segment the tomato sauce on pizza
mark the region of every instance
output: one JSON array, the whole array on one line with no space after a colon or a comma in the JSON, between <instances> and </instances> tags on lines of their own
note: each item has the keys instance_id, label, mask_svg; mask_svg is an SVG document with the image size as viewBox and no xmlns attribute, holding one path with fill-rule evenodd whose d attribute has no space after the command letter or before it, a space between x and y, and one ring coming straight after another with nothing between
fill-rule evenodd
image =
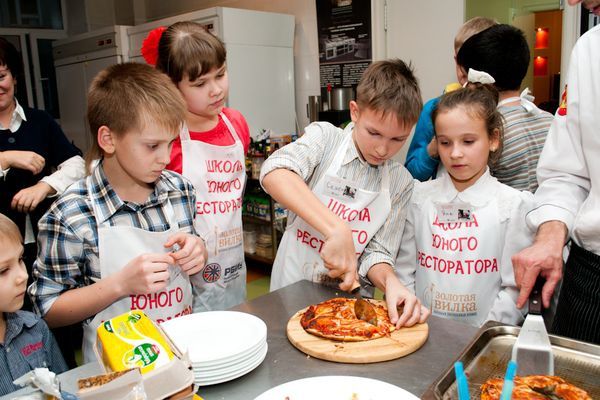
<instances>
[{"instance_id":1,"label":"tomato sauce on pizza","mask_svg":"<svg viewBox=\"0 0 600 400\"><path fill-rule=\"evenodd\" d=\"M514 386L511 399L516 400L553 400L557 399L566 400L590 400L592 399L587 392L567 382L563 379L557 376L535 375L521 377L517 375L514 380ZM495 400L500 399L503 385L503 378L492 378L485 382L481 388L481 400Z\"/></svg>"},{"instance_id":2,"label":"tomato sauce on pizza","mask_svg":"<svg viewBox=\"0 0 600 400\"><path fill-rule=\"evenodd\" d=\"M309 333L321 337L338 341L366 341L388 336L395 330L395 326L390 321L387 310L383 302L368 300L373 307L377 315L378 322L376 326L362 320L358 319L354 311L354 305L357 300L350 298L334 298L315 305L311 305L303 314L300 321L301 326Z\"/></svg>"}]
</instances>

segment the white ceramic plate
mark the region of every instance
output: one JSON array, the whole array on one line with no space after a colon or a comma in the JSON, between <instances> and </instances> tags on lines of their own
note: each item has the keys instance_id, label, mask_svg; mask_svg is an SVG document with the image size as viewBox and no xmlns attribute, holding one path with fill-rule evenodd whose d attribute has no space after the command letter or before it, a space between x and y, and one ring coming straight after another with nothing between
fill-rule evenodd
<instances>
[{"instance_id":1,"label":"white ceramic plate","mask_svg":"<svg viewBox=\"0 0 600 400\"><path fill-rule=\"evenodd\" d=\"M244 375L250 372L256 368L262 363L266 356L267 352L267 345L262 353L251 364L237 371L224 375L207 379L197 378L193 379L198 386L206 386L226 382L235 379Z\"/></svg>"},{"instance_id":2,"label":"white ceramic plate","mask_svg":"<svg viewBox=\"0 0 600 400\"><path fill-rule=\"evenodd\" d=\"M413 400L418 398L409 392L397 386L378 380L366 378L350 376L320 376L292 381L275 387L267 391L255 398L255 400L283 400L287 397L291 400L309 400L316 399L339 400L350 400L356 398L356 400Z\"/></svg>"},{"instance_id":3,"label":"white ceramic plate","mask_svg":"<svg viewBox=\"0 0 600 400\"><path fill-rule=\"evenodd\" d=\"M265 341L267 329L266 324L260 319L250 314L233 311L212 311L187 315L164 322L161 326L178 348L182 351L188 351L192 363L218 362L237 357Z\"/></svg>"},{"instance_id":4,"label":"white ceramic plate","mask_svg":"<svg viewBox=\"0 0 600 400\"><path fill-rule=\"evenodd\" d=\"M264 358L264 354L267 349L267 344L263 343L265 344L254 353L246 358L235 362L236 363L228 364L216 369L209 369L193 367L194 376L200 379L210 379L214 377L227 375L227 374L235 372L239 370L244 369L249 366L254 364L259 358Z\"/></svg>"},{"instance_id":5,"label":"white ceramic plate","mask_svg":"<svg viewBox=\"0 0 600 400\"><path fill-rule=\"evenodd\" d=\"M252 357L263 350L264 346L266 346L266 341L262 341L255 346L240 354L235 356L229 357L223 360L214 361L210 362L191 362L193 369L200 369L209 370L220 369L227 366L232 365Z\"/></svg>"}]
</instances>

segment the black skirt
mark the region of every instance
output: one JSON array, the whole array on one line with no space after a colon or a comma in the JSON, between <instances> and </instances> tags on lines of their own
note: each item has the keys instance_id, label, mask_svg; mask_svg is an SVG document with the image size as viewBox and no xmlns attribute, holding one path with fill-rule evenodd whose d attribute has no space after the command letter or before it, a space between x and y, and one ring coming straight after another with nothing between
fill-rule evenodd
<instances>
[{"instance_id":1,"label":"black skirt","mask_svg":"<svg viewBox=\"0 0 600 400\"><path fill-rule=\"evenodd\" d=\"M562 287L559 297L556 313L551 331L555 334L593 343L600 344L600 256L581 248L572 242L570 253L566 265Z\"/></svg>"}]
</instances>

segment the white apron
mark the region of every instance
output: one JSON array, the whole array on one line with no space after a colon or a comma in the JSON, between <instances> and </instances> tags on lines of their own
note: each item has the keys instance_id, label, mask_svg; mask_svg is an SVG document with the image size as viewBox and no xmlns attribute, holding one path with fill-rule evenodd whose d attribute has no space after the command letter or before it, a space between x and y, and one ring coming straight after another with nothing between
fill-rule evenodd
<instances>
[{"instance_id":1,"label":"white apron","mask_svg":"<svg viewBox=\"0 0 600 400\"><path fill-rule=\"evenodd\" d=\"M194 298L193 305L194 312L228 309L245 301L246 293L246 273L242 237L242 199L246 179L244 150L243 145L229 119L222 112L220 115L235 141L233 145L221 146L190 140L189 130L185 126L180 134L183 160L182 173L194 186L197 198L195 227L200 236L205 239L208 256L206 264L202 271L191 277Z\"/></svg>"},{"instance_id":2,"label":"white apron","mask_svg":"<svg viewBox=\"0 0 600 400\"><path fill-rule=\"evenodd\" d=\"M422 243L427 245L417 249L416 293L426 307L430 308L433 315L456 320L475 326L481 326L485 321L501 288L500 259L496 259L502 252L502 240L490 240L490 238L500 238L501 229L497 202L495 198L488 203L477 207L464 203L456 208L467 209L471 219L445 223L438 213L441 203L436 204L428 200L426 204L427 218L414 223L421 224L421 228L415 227L416 244ZM443 203L447 206L455 203Z\"/></svg>"},{"instance_id":3,"label":"white apron","mask_svg":"<svg viewBox=\"0 0 600 400\"><path fill-rule=\"evenodd\" d=\"M386 220L391 209L391 200L389 190L389 173L387 163L381 165L381 185L380 192L368 191L357 187L356 183L337 177L337 172L341 166L348 147L352 144L352 129L345 129L346 137L328 169L312 190L322 203L347 223L352 228L355 249L358 256L362 253L368 243ZM270 290L272 291L304 279L335 287L339 285L340 279L333 279L327 276L329 270L325 267L319 254L325 238L298 216L286 229L279 246L272 270ZM374 288L364 290L364 295L373 295Z\"/></svg>"},{"instance_id":4,"label":"white apron","mask_svg":"<svg viewBox=\"0 0 600 400\"><path fill-rule=\"evenodd\" d=\"M96 329L104 321L133 309L140 309L152 319L159 323L182 315L191 314L192 295L190 282L187 274L181 272L179 266L170 266L170 280L168 285L159 292L142 295L132 295L122 298L100 312L89 323L83 322L83 344L84 362L89 362L97 360L93 349L96 341ZM173 235L179 231L173 208L169 200L165 208L169 223L170 229L163 232L154 232L130 226L110 226L106 221L100 224L96 216L100 215L96 202L92 199L92 204L98 228L98 254L100 265L101 279L120 271L130 260L144 253L167 253L172 250L164 247L169 237ZM90 182L87 191L91 192Z\"/></svg>"}]
</instances>

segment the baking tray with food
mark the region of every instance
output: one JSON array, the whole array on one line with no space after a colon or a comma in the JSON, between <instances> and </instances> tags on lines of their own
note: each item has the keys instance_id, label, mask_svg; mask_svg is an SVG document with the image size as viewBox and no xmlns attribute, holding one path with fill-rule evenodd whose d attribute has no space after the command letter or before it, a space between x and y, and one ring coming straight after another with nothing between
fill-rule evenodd
<instances>
[{"instance_id":1,"label":"baking tray with food","mask_svg":"<svg viewBox=\"0 0 600 400\"><path fill-rule=\"evenodd\" d=\"M508 363L511 358L512 348L518 336L520 328L501 324L497 322L488 321L479 331L457 360L462 361L468 378L470 399L479 399L481 395L481 385L491 378L503 378ZM592 399L600 399L600 346L554 335L549 335L554 356L555 370L555 375L586 391ZM449 365L447 370L436 380L421 399L458 399L457 390L453 365Z\"/></svg>"}]
</instances>

